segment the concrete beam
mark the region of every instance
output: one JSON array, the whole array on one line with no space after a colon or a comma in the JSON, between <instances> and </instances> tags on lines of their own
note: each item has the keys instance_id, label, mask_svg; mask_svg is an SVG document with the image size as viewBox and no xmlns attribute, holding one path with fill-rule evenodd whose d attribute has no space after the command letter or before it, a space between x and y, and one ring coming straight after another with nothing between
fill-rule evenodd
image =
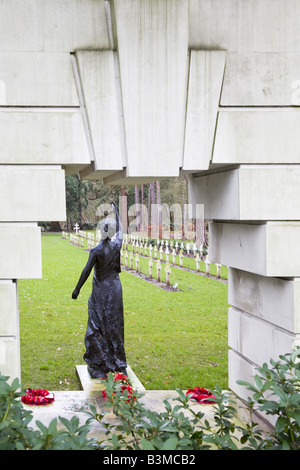
<instances>
[{"instance_id":1,"label":"concrete beam","mask_svg":"<svg viewBox=\"0 0 300 470\"><path fill-rule=\"evenodd\" d=\"M223 265L265 276L284 277L300 277L300 248L299 244L300 230L300 222L268 222L262 225L231 223L210 223L209 228L210 243L209 246L209 258L210 262L223 264ZM284 243L284 253L282 253L281 248Z\"/></svg>"},{"instance_id":2,"label":"concrete beam","mask_svg":"<svg viewBox=\"0 0 300 470\"><path fill-rule=\"evenodd\" d=\"M119 171L127 164L124 155L126 155L126 143L122 140L121 121L121 105L118 101L113 51L78 51L76 54L76 59L85 108L86 109L94 155L94 170L88 178L97 177L98 171L102 177L115 171Z\"/></svg>"},{"instance_id":3,"label":"concrete beam","mask_svg":"<svg viewBox=\"0 0 300 470\"><path fill-rule=\"evenodd\" d=\"M41 243L41 229L35 223L23 223L0 223L0 257L1 261L0 268L0 279L42 278Z\"/></svg>"},{"instance_id":4,"label":"concrete beam","mask_svg":"<svg viewBox=\"0 0 300 470\"><path fill-rule=\"evenodd\" d=\"M220 98L225 65L226 51L195 51L191 50L189 78L185 135L184 148L184 156L182 170L187 171L208 170L212 155L218 108Z\"/></svg>"},{"instance_id":5,"label":"concrete beam","mask_svg":"<svg viewBox=\"0 0 300 470\"><path fill-rule=\"evenodd\" d=\"M204 204L204 215L205 219L230 220L300 220L300 209L298 201L300 200L300 165L244 165L237 169L195 178L189 178L189 199L191 203Z\"/></svg>"},{"instance_id":6,"label":"concrete beam","mask_svg":"<svg viewBox=\"0 0 300 470\"><path fill-rule=\"evenodd\" d=\"M221 101L221 107L230 106L295 106L300 104L299 95L299 84L300 52L286 54L286 53L245 52L243 53L228 53L226 63Z\"/></svg>"},{"instance_id":7,"label":"concrete beam","mask_svg":"<svg viewBox=\"0 0 300 470\"><path fill-rule=\"evenodd\" d=\"M62 221L66 219L65 180L65 172L58 167L52 166L2 165L0 168L0 200L4 202L0 207L0 220L3 222L12 222L25 221L32 222L58 220Z\"/></svg>"},{"instance_id":8,"label":"concrete beam","mask_svg":"<svg viewBox=\"0 0 300 470\"><path fill-rule=\"evenodd\" d=\"M104 0L63 0L50 0L27 0L23 2L16 0L1 0L0 29L0 51L28 51L69 52L81 49L108 49L109 45L105 11Z\"/></svg>"},{"instance_id":9,"label":"concrete beam","mask_svg":"<svg viewBox=\"0 0 300 470\"><path fill-rule=\"evenodd\" d=\"M0 110L0 163L9 164L72 164L89 165L91 160L88 148L82 116L80 110L68 109L64 108L60 110L34 108L14 109L16 108Z\"/></svg>"},{"instance_id":10,"label":"concrete beam","mask_svg":"<svg viewBox=\"0 0 300 470\"><path fill-rule=\"evenodd\" d=\"M297 137L300 124L300 114L298 109L276 109L246 108L242 109L236 108L232 110L225 109L219 110L218 121L212 163L217 164L299 164L300 158L300 147Z\"/></svg>"},{"instance_id":11,"label":"concrete beam","mask_svg":"<svg viewBox=\"0 0 300 470\"><path fill-rule=\"evenodd\" d=\"M113 26L117 40L116 45L118 52L127 148L127 177L167 177L178 176L182 161L186 101L188 54L188 3L184 0L163 0L153 2L113 0Z\"/></svg>"},{"instance_id":12,"label":"concrete beam","mask_svg":"<svg viewBox=\"0 0 300 470\"><path fill-rule=\"evenodd\" d=\"M228 303L233 307L283 329L295 334L300 334L300 278L288 279L266 277L240 270L229 268Z\"/></svg>"},{"instance_id":13,"label":"concrete beam","mask_svg":"<svg viewBox=\"0 0 300 470\"><path fill-rule=\"evenodd\" d=\"M22 52L6 52L0 52L0 106L79 106L79 101L75 84L70 53Z\"/></svg>"}]
</instances>

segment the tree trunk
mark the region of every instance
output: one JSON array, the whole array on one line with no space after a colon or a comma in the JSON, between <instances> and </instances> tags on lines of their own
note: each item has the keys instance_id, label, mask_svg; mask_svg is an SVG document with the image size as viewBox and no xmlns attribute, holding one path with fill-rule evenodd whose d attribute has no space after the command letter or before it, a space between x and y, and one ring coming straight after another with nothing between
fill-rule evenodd
<instances>
[{"instance_id":1,"label":"tree trunk","mask_svg":"<svg viewBox=\"0 0 300 470\"><path fill-rule=\"evenodd\" d=\"M123 232L124 234L127 233L128 229L128 217L127 198L127 194L126 189L125 187L121 187L121 207L119 208L120 214L120 218L122 226Z\"/></svg>"},{"instance_id":2,"label":"tree trunk","mask_svg":"<svg viewBox=\"0 0 300 470\"><path fill-rule=\"evenodd\" d=\"M145 230L145 222L144 217L145 219L144 206L144 186L142 183L141 188L141 230L144 234Z\"/></svg>"},{"instance_id":3,"label":"tree trunk","mask_svg":"<svg viewBox=\"0 0 300 470\"><path fill-rule=\"evenodd\" d=\"M135 186L135 198L136 214L136 218L137 222L136 229L137 232L140 232L141 225L140 220L140 201L139 192L139 188L136 184Z\"/></svg>"},{"instance_id":4,"label":"tree trunk","mask_svg":"<svg viewBox=\"0 0 300 470\"><path fill-rule=\"evenodd\" d=\"M149 197L150 203L150 207L148 204L149 209L148 214L148 220L150 220L150 222L148 225L148 236L153 238L153 234L156 233L156 223L157 225L155 210L154 212L155 196L155 183L153 182L151 183L150 184ZM149 232L150 229L150 234Z\"/></svg>"},{"instance_id":5,"label":"tree trunk","mask_svg":"<svg viewBox=\"0 0 300 470\"><path fill-rule=\"evenodd\" d=\"M160 182L158 181L156 181L156 196L158 213L157 216L158 229L158 233L159 239L162 239L162 214L161 201L160 186Z\"/></svg>"},{"instance_id":6,"label":"tree trunk","mask_svg":"<svg viewBox=\"0 0 300 470\"><path fill-rule=\"evenodd\" d=\"M59 222L58 221L54 221L53 223L52 221L49 229L49 231L54 232L61 232L62 230Z\"/></svg>"}]
</instances>

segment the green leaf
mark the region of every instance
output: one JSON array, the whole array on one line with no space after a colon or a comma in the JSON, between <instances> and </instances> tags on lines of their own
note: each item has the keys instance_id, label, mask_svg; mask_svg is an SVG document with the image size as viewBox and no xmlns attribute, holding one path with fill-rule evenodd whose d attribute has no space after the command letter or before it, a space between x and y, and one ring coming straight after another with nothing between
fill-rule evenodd
<instances>
[{"instance_id":1,"label":"green leaf","mask_svg":"<svg viewBox=\"0 0 300 470\"><path fill-rule=\"evenodd\" d=\"M55 417L50 423L48 427L48 433L53 435L57 433L57 420Z\"/></svg>"},{"instance_id":2,"label":"green leaf","mask_svg":"<svg viewBox=\"0 0 300 470\"><path fill-rule=\"evenodd\" d=\"M141 440L141 444L142 450L155 450L155 447L147 440L143 438Z\"/></svg>"},{"instance_id":3,"label":"green leaf","mask_svg":"<svg viewBox=\"0 0 300 470\"><path fill-rule=\"evenodd\" d=\"M296 411L298 412L290 412L290 417L294 419L300 427L300 412Z\"/></svg>"},{"instance_id":4,"label":"green leaf","mask_svg":"<svg viewBox=\"0 0 300 470\"><path fill-rule=\"evenodd\" d=\"M289 422L288 420L282 417L279 417L275 425L275 429L277 433L281 433L284 429L287 425L288 427Z\"/></svg>"},{"instance_id":5,"label":"green leaf","mask_svg":"<svg viewBox=\"0 0 300 470\"><path fill-rule=\"evenodd\" d=\"M37 419L36 424L41 431L42 433L47 434L48 431L47 428L41 421L38 420Z\"/></svg>"},{"instance_id":6,"label":"green leaf","mask_svg":"<svg viewBox=\"0 0 300 470\"><path fill-rule=\"evenodd\" d=\"M268 410L273 411L277 409L278 409L278 403L274 401L265 401L260 407L261 412L262 411L264 410L266 411Z\"/></svg>"},{"instance_id":7,"label":"green leaf","mask_svg":"<svg viewBox=\"0 0 300 470\"><path fill-rule=\"evenodd\" d=\"M166 440L161 448L161 450L175 450L177 446L178 442L178 441L176 437L172 437Z\"/></svg>"},{"instance_id":8,"label":"green leaf","mask_svg":"<svg viewBox=\"0 0 300 470\"><path fill-rule=\"evenodd\" d=\"M257 374L256 376L255 374L254 379L258 389L261 390L263 389L263 382L261 378L261 376L260 378Z\"/></svg>"},{"instance_id":9,"label":"green leaf","mask_svg":"<svg viewBox=\"0 0 300 470\"><path fill-rule=\"evenodd\" d=\"M283 441L282 445L282 449L285 450L291 450L289 443L287 441Z\"/></svg>"}]
</instances>

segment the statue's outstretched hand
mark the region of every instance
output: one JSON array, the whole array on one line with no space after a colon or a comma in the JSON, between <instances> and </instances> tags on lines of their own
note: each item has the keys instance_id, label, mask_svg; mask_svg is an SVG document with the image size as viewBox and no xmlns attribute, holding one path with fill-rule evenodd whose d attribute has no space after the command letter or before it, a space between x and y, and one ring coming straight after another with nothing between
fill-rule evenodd
<instances>
[{"instance_id":1,"label":"statue's outstretched hand","mask_svg":"<svg viewBox=\"0 0 300 470\"><path fill-rule=\"evenodd\" d=\"M78 295L79 295L79 291L76 289L75 288L72 294L72 299L77 299Z\"/></svg>"}]
</instances>

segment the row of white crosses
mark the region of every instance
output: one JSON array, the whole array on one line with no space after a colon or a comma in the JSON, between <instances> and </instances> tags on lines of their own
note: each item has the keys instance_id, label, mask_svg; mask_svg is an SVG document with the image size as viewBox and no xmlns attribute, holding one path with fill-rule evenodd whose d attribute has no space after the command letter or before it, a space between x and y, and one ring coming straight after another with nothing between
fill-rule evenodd
<instances>
[{"instance_id":1,"label":"row of white crosses","mask_svg":"<svg viewBox=\"0 0 300 470\"><path fill-rule=\"evenodd\" d=\"M135 260L135 269L138 273L139 271L139 255L138 253L134 254L133 252L129 252L126 250L121 250L121 260L122 264L132 269L133 269L133 263ZM166 277L166 284L170 286L170 277L171 271L169 263L167 262L165 267ZM149 274L150 279L152 279L153 275L153 269L154 265L152 257L150 257L148 262ZM160 283L161 277L161 270L162 266L159 259L156 263L157 275L157 279ZM125 261L124 262L123 257L125 257Z\"/></svg>"},{"instance_id":2,"label":"row of white crosses","mask_svg":"<svg viewBox=\"0 0 300 470\"><path fill-rule=\"evenodd\" d=\"M132 235L130 237L130 241L128 241L128 235L125 233L123 240L123 246L126 251L129 242L132 246L132 252L137 254L138 253L145 256L153 257L153 251L154 253L154 258L158 260L158 255L161 262L164 256L166 263L169 263L169 257L172 256L173 265L175 265L175 258L179 250L179 258L180 266L183 267L183 252L185 247L187 254L193 251L196 263L196 270L200 272L200 262L203 256L203 245L200 246L198 253L197 245L188 243L185 245L181 242L164 241L158 239L154 247L150 244L147 243L148 239L136 237ZM206 274L210 275L210 262L207 256L204 260L206 267ZM216 262L217 274L217 278L220 278L220 273L221 265Z\"/></svg>"},{"instance_id":3,"label":"row of white crosses","mask_svg":"<svg viewBox=\"0 0 300 470\"><path fill-rule=\"evenodd\" d=\"M173 265L175 265L175 258L179 250L180 267L183 267L183 252L185 247L188 255L191 250L194 254L196 263L196 270L200 272L200 262L203 255L203 246L201 245L199 249L200 255L197 251L197 247L195 243L193 244L188 243L184 246L183 242L177 242L158 240L154 246L151 244L148 245L148 240L130 235L130 240L128 243L128 236L126 233L123 238L123 251L125 248L125 265L128 266L128 261L129 259L131 269L133 266L133 255L136 254L135 259L136 270L139 270L139 254L149 257L149 277L152 278L153 258L153 252L155 260L157 260L157 274L158 280L160 280L161 262L165 256L167 284L169 283L170 273L169 257L172 256ZM70 242L77 246L85 248L85 239L87 239L87 247L89 251L100 242L100 235L79 230L79 225L75 224L74 229L77 234L70 234ZM206 274L210 274L210 262L207 256L204 261L206 265ZM220 278L220 264L216 264L217 270L217 278ZM132 246L132 252L130 253L126 250L129 242ZM62 238L68 239L68 232L62 232Z\"/></svg>"},{"instance_id":4,"label":"row of white crosses","mask_svg":"<svg viewBox=\"0 0 300 470\"><path fill-rule=\"evenodd\" d=\"M155 246L156 250L162 251L175 250L175 252L187 250L187 254L191 253L195 256L198 249L196 243L188 243L184 244L183 242L173 241L164 240L157 239ZM133 236L135 235L130 235L130 241L128 241L128 236L126 233L123 238L123 242L127 250L127 245L129 242L132 246L143 247L148 247L148 238L139 237ZM203 247L201 244L200 249L201 257L203 254ZM152 243L149 246L150 250L152 247Z\"/></svg>"}]
</instances>

